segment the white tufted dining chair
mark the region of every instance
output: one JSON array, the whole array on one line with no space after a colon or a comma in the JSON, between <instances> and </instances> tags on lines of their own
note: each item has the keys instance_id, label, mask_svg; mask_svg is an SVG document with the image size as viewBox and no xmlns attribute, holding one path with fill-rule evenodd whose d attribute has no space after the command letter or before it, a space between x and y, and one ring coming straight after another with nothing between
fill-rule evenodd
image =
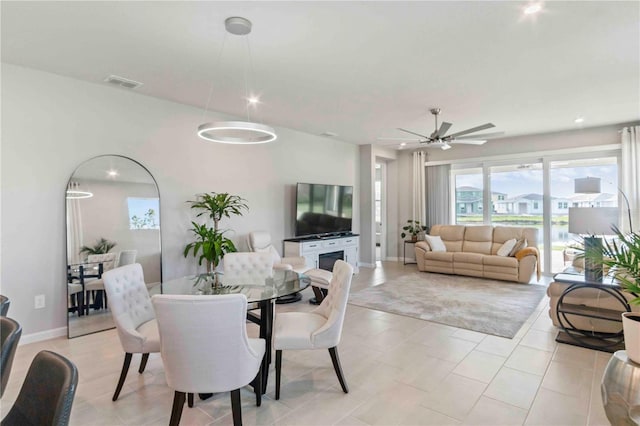
<instances>
[{"instance_id":1,"label":"white tufted dining chair","mask_svg":"<svg viewBox=\"0 0 640 426\"><path fill-rule=\"evenodd\" d=\"M132 353L142 353L142 358L138 372L143 374L150 353L160 353L160 343L158 329L154 311L144 280L143 271L140 264L131 264L108 271L103 274L104 287L109 299L111 310L121 345L125 353L125 357L120 377L112 401L117 400L125 380L132 358Z\"/></svg>"},{"instance_id":2,"label":"white tufted dining chair","mask_svg":"<svg viewBox=\"0 0 640 426\"><path fill-rule=\"evenodd\" d=\"M279 253L272 244L270 233L266 231L254 231L249 233L248 238L248 244L249 250L253 252L270 253L274 260L274 269L292 270L299 273L303 273L310 278L315 297L315 301L321 302L328 292L329 284L331 280L331 272L322 269L312 268L307 265L304 257L300 256L280 257Z\"/></svg>"},{"instance_id":3,"label":"white tufted dining chair","mask_svg":"<svg viewBox=\"0 0 640 426\"><path fill-rule=\"evenodd\" d=\"M137 255L137 250L123 250L119 252L118 259L118 267L119 267L135 263Z\"/></svg>"},{"instance_id":4,"label":"white tufted dining chair","mask_svg":"<svg viewBox=\"0 0 640 426\"><path fill-rule=\"evenodd\" d=\"M289 350L328 349L331 357L334 369L344 392L348 394L348 389L339 360L337 349L341 335L352 277L353 268L347 263L338 259L334 266L328 294L317 308L310 312L290 312L278 313L275 318L274 345L276 352L276 399L280 398L280 386L282 351Z\"/></svg>"},{"instance_id":5,"label":"white tufted dining chair","mask_svg":"<svg viewBox=\"0 0 640 426\"><path fill-rule=\"evenodd\" d=\"M223 260L223 267L222 284L227 285L252 284L261 285L265 284L267 279L273 276L273 267L274 265L272 256L268 253L240 252L226 253Z\"/></svg>"},{"instance_id":6,"label":"white tufted dining chair","mask_svg":"<svg viewBox=\"0 0 640 426\"><path fill-rule=\"evenodd\" d=\"M248 338L246 327L247 299L242 293L228 295L154 295L152 299L156 313L160 335L161 349L167 383L175 391L171 416L169 425L179 425L186 393L217 393L230 391L234 426L242 424L240 396L240 389L253 381L257 407L261 405L261 395L262 383L261 365L265 352L265 339Z\"/></svg>"},{"instance_id":7,"label":"white tufted dining chair","mask_svg":"<svg viewBox=\"0 0 640 426\"><path fill-rule=\"evenodd\" d=\"M102 278L87 278L85 281L85 302L87 305L87 315L90 311L89 307L90 295L94 295L94 309L98 309L96 298L96 291L104 291L104 283ZM87 255L87 263L102 263L103 267L103 274L108 271L113 269L116 265L117 261L117 253L104 253L106 254ZM105 308L107 305L107 300L105 300Z\"/></svg>"},{"instance_id":8,"label":"white tufted dining chair","mask_svg":"<svg viewBox=\"0 0 640 426\"><path fill-rule=\"evenodd\" d=\"M305 258L300 256L288 257L282 258L274 246L272 245L270 232L265 231L254 231L249 233L248 238L248 247L251 252L264 253L268 253L272 256L275 269L282 269L293 270L302 273L312 268L306 266Z\"/></svg>"}]
</instances>

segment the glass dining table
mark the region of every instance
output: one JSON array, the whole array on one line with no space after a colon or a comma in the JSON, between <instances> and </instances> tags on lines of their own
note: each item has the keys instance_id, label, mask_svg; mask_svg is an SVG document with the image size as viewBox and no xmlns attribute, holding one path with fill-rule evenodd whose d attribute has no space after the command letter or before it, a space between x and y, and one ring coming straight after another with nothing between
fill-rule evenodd
<instances>
[{"instance_id":1,"label":"glass dining table","mask_svg":"<svg viewBox=\"0 0 640 426\"><path fill-rule=\"evenodd\" d=\"M190 276L164 281L161 286L161 294L184 294L205 295L244 294L247 298L248 305L257 304L260 311L259 316L248 310L247 319L259 326L259 337L266 340L266 349L262 367L262 394L266 391L269 367L271 363L272 356L271 351L274 314L274 303L277 298L295 294L310 286L310 279L306 275L289 270L274 270L272 277L262 278L243 279L240 283L236 280L225 279L224 275L220 274L221 285L217 287L211 287L209 282L200 276Z\"/></svg>"}]
</instances>

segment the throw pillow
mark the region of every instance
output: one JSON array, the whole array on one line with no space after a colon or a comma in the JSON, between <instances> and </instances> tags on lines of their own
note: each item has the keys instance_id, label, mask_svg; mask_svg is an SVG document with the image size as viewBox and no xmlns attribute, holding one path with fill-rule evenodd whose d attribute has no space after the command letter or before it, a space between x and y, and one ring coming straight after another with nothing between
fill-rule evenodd
<instances>
[{"instance_id":1,"label":"throw pillow","mask_svg":"<svg viewBox=\"0 0 640 426\"><path fill-rule=\"evenodd\" d=\"M440 236L435 236L425 235L425 238L430 247L433 252L446 252L446 247Z\"/></svg>"},{"instance_id":2,"label":"throw pillow","mask_svg":"<svg viewBox=\"0 0 640 426\"><path fill-rule=\"evenodd\" d=\"M508 256L513 257L515 257L515 254L522 249L528 246L527 244L527 240L524 238L520 238L517 242L511 251Z\"/></svg>"},{"instance_id":3,"label":"throw pillow","mask_svg":"<svg viewBox=\"0 0 640 426\"><path fill-rule=\"evenodd\" d=\"M516 238L505 241L503 244L497 252L497 255L499 256L508 257L511 252L515 246L517 242Z\"/></svg>"}]
</instances>

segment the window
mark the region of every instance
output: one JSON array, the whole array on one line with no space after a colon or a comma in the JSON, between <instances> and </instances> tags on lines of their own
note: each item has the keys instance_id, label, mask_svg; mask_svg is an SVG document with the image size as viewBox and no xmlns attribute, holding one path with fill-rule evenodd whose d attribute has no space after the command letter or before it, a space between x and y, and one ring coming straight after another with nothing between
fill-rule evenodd
<instances>
[{"instance_id":1,"label":"window","mask_svg":"<svg viewBox=\"0 0 640 426\"><path fill-rule=\"evenodd\" d=\"M128 197L127 200L129 220L129 227L131 230L160 229L159 218L157 214L159 210L159 198L138 198Z\"/></svg>"},{"instance_id":2,"label":"window","mask_svg":"<svg viewBox=\"0 0 640 426\"><path fill-rule=\"evenodd\" d=\"M537 210L539 207L538 202L534 202L533 204L533 208Z\"/></svg>"},{"instance_id":3,"label":"window","mask_svg":"<svg viewBox=\"0 0 640 426\"><path fill-rule=\"evenodd\" d=\"M483 223L483 184L482 169L471 169L455 170L455 214L457 224L478 223Z\"/></svg>"}]
</instances>

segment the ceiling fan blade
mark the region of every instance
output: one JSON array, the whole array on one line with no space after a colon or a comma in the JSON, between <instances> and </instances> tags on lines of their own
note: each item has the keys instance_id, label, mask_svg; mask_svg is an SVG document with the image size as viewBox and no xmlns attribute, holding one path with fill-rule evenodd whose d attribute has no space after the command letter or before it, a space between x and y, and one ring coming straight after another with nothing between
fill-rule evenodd
<instances>
[{"instance_id":1,"label":"ceiling fan blade","mask_svg":"<svg viewBox=\"0 0 640 426\"><path fill-rule=\"evenodd\" d=\"M413 138L393 137L378 137L377 140L386 141L384 140L395 141L409 141L418 142L424 139Z\"/></svg>"},{"instance_id":2,"label":"ceiling fan blade","mask_svg":"<svg viewBox=\"0 0 640 426\"><path fill-rule=\"evenodd\" d=\"M424 135L413 132L402 128L398 128L396 129L410 134L412 134L418 136L425 139L429 139L429 137Z\"/></svg>"},{"instance_id":3,"label":"ceiling fan blade","mask_svg":"<svg viewBox=\"0 0 640 426\"><path fill-rule=\"evenodd\" d=\"M503 135L506 133L504 132L495 132L491 133L486 133L474 135L458 137L457 140L472 139L485 139Z\"/></svg>"},{"instance_id":4,"label":"ceiling fan blade","mask_svg":"<svg viewBox=\"0 0 640 426\"><path fill-rule=\"evenodd\" d=\"M456 144L461 144L478 145L482 145L486 143L488 141L484 140L463 140L455 139L457 140L453 140L449 141L449 143Z\"/></svg>"},{"instance_id":5,"label":"ceiling fan blade","mask_svg":"<svg viewBox=\"0 0 640 426\"><path fill-rule=\"evenodd\" d=\"M491 123L487 123L482 125L452 134L447 136L448 139L453 139L457 137L458 136L460 136L476 132L478 131L487 129L495 127L495 125Z\"/></svg>"},{"instance_id":6,"label":"ceiling fan blade","mask_svg":"<svg viewBox=\"0 0 640 426\"><path fill-rule=\"evenodd\" d=\"M435 136L433 135L432 134L432 138L436 138L435 139L443 137L452 125L452 123L444 122L441 123L440 129L435 132Z\"/></svg>"}]
</instances>

